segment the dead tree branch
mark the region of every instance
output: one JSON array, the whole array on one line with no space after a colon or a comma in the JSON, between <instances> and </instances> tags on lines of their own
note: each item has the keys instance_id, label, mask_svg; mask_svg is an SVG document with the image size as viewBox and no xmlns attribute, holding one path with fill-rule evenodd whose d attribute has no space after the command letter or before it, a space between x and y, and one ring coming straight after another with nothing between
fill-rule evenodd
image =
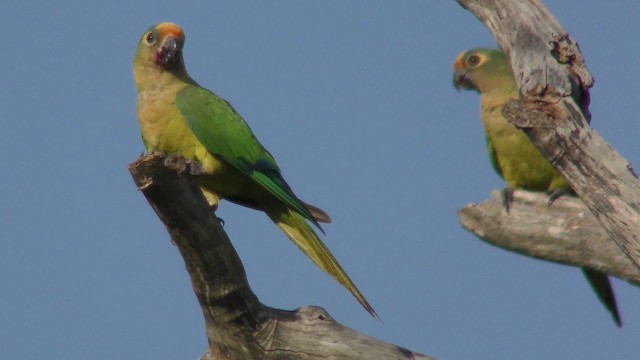
<instances>
[{"instance_id":1,"label":"dead tree branch","mask_svg":"<svg viewBox=\"0 0 640 360\"><path fill-rule=\"evenodd\" d=\"M128 165L134 181L164 224L184 260L195 293L204 314L209 350L201 359L298 359L428 359L432 358L366 336L338 323L322 308L309 306L290 311L274 309L261 304L248 285L244 269L239 258L217 218L213 214L191 174L197 172L183 159L153 154Z\"/></svg>"},{"instance_id":2,"label":"dead tree branch","mask_svg":"<svg viewBox=\"0 0 640 360\"><path fill-rule=\"evenodd\" d=\"M557 200L551 207L547 206L548 199L545 193L514 191L514 201L509 214L505 211L499 191L494 191L491 198L479 204L468 204L458 212L463 227L490 244L513 252L540 259L576 266L589 268L621 278L640 287L640 271L622 252L579 198L565 196Z\"/></svg>"}]
</instances>

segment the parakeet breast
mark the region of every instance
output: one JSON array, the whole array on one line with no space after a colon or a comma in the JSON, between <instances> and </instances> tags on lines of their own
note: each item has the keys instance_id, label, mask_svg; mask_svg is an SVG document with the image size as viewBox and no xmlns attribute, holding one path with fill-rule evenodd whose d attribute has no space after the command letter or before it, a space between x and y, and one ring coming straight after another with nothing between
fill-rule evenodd
<instances>
[{"instance_id":1,"label":"parakeet breast","mask_svg":"<svg viewBox=\"0 0 640 360\"><path fill-rule=\"evenodd\" d=\"M542 191L561 188L570 189L566 181L543 156L524 133L508 122L501 113L505 104L500 104L490 102L482 102L481 116L488 140L494 146L497 166L501 171L501 175L510 188L518 188Z\"/></svg>"},{"instance_id":2,"label":"parakeet breast","mask_svg":"<svg viewBox=\"0 0 640 360\"><path fill-rule=\"evenodd\" d=\"M204 172L208 174L215 174L220 170L221 164L197 139L179 113L175 105L175 93L186 85L180 83L165 86L161 89L148 89L139 93L137 110L139 124L143 141L148 152L158 151L167 154L179 154L188 159L195 160L202 167Z\"/></svg>"}]
</instances>

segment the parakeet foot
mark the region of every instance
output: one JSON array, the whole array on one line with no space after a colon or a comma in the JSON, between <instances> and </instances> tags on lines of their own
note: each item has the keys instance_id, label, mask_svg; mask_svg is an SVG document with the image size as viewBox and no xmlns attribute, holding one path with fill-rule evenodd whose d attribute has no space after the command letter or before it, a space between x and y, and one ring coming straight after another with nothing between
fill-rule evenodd
<instances>
[{"instance_id":1,"label":"parakeet foot","mask_svg":"<svg viewBox=\"0 0 640 360\"><path fill-rule=\"evenodd\" d=\"M179 172L180 173L184 171L186 167L186 163L185 159L181 156L176 154L165 155L167 156L164 159L164 166L169 168L178 170Z\"/></svg>"},{"instance_id":2,"label":"parakeet foot","mask_svg":"<svg viewBox=\"0 0 640 360\"><path fill-rule=\"evenodd\" d=\"M185 159L185 163L190 174L194 176L199 176L204 174L204 170L202 168L198 163L191 159Z\"/></svg>"},{"instance_id":3,"label":"parakeet foot","mask_svg":"<svg viewBox=\"0 0 640 360\"><path fill-rule=\"evenodd\" d=\"M505 208L506 213L509 214L510 212L510 207L513 201L513 195L514 189L513 189L506 187L501 192L501 196L503 205Z\"/></svg>"},{"instance_id":4,"label":"parakeet foot","mask_svg":"<svg viewBox=\"0 0 640 360\"><path fill-rule=\"evenodd\" d=\"M554 189L547 192L548 198L548 204L546 204L550 207L556 200L564 195L568 194L572 193L571 192L565 189L560 188L558 189Z\"/></svg>"}]
</instances>

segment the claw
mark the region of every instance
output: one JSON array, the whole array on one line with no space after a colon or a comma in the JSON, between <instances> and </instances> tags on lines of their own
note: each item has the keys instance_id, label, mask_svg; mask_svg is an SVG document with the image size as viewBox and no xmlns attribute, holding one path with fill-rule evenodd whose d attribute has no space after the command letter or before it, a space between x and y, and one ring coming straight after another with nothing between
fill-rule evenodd
<instances>
[{"instance_id":1,"label":"claw","mask_svg":"<svg viewBox=\"0 0 640 360\"><path fill-rule=\"evenodd\" d=\"M547 205L550 207L555 201L564 195L568 194L571 192L565 189L559 188L558 189L554 189L547 192L548 196L548 201Z\"/></svg>"},{"instance_id":2,"label":"claw","mask_svg":"<svg viewBox=\"0 0 640 360\"><path fill-rule=\"evenodd\" d=\"M505 187L501 192L502 201L505 208L506 213L509 214L510 212L510 207L513 202L513 197L514 189L512 189L508 187Z\"/></svg>"},{"instance_id":3,"label":"claw","mask_svg":"<svg viewBox=\"0 0 640 360\"><path fill-rule=\"evenodd\" d=\"M165 156L164 161L163 163L165 167L173 168L174 169L178 169L183 172L183 159L181 156L174 154L170 154Z\"/></svg>"},{"instance_id":4,"label":"claw","mask_svg":"<svg viewBox=\"0 0 640 360\"><path fill-rule=\"evenodd\" d=\"M185 159L185 163L188 169L189 169L189 173L194 176L198 176L203 174L205 172L204 171L200 165L195 161L191 159Z\"/></svg>"}]
</instances>

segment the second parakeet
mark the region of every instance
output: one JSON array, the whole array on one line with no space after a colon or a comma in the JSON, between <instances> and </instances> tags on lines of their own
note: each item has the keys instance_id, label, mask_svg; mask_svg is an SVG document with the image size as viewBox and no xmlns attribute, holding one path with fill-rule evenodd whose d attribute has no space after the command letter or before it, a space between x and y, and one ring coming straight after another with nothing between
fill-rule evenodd
<instances>
[{"instance_id":1,"label":"second parakeet","mask_svg":"<svg viewBox=\"0 0 640 360\"><path fill-rule=\"evenodd\" d=\"M507 58L501 51L490 49L474 49L461 53L454 63L454 85L457 89L476 90L481 96L481 119L485 132L487 148L491 164L497 173L505 180L507 187L502 193L505 206L508 211L511 200L511 195L514 189L522 189L536 191L547 191L550 195L549 204L563 193L574 193L562 175L550 164L533 144L524 132L518 129L504 118L502 111L508 102L519 97L518 88ZM601 301L611 314L616 324L621 327L621 321L614 293L607 274L582 267L584 274Z\"/></svg>"},{"instance_id":2,"label":"second parakeet","mask_svg":"<svg viewBox=\"0 0 640 360\"><path fill-rule=\"evenodd\" d=\"M352 293L355 297L370 314L377 316L374 310L312 228L308 222L320 228L318 222L330 222L329 216L323 211L300 200L294 193L283 177L279 168L271 154L261 145L247 124L229 103L210 91L200 86L187 73L183 59L184 33L180 27L171 23L163 23L150 27L140 38L133 60L133 71L138 98L137 103L137 113L143 141L147 151L169 154L178 154L199 164L204 173L197 178L210 205L216 206L219 198L262 211L321 269L326 272Z\"/></svg>"}]
</instances>

